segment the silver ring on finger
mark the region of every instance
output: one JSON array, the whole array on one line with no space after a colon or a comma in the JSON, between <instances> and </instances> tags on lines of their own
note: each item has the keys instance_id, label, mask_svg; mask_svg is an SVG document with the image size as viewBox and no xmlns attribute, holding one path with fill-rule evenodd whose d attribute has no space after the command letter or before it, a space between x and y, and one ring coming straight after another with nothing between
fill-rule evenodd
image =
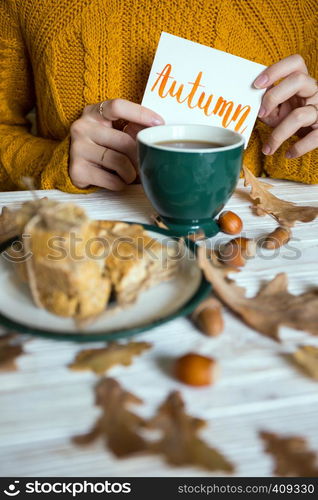
<instances>
[{"instance_id":1,"label":"silver ring on finger","mask_svg":"<svg viewBox=\"0 0 318 500\"><path fill-rule=\"evenodd\" d=\"M316 118L315 120L310 126L318 124L318 105L314 104L308 104L305 106L310 106L314 108L316 112Z\"/></svg>"},{"instance_id":2,"label":"silver ring on finger","mask_svg":"<svg viewBox=\"0 0 318 500\"><path fill-rule=\"evenodd\" d=\"M105 101L104 101L100 103L99 106L99 113L102 118L105 119L105 118L103 114L103 107L105 103Z\"/></svg>"}]
</instances>

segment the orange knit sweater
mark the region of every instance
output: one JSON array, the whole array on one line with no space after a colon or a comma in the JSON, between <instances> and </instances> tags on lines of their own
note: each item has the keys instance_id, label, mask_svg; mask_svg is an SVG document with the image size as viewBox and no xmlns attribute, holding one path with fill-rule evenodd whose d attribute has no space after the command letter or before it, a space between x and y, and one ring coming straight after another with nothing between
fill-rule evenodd
<instances>
[{"instance_id":1,"label":"orange knit sweater","mask_svg":"<svg viewBox=\"0 0 318 500\"><path fill-rule=\"evenodd\" d=\"M69 129L72 122L79 117L85 105L118 96L140 103L161 31L165 31L267 65L293 53L300 53L306 61L311 75L318 77L318 40L317 0L38 0L0 0L0 190L23 189L22 176L32 176L38 188L50 189L55 188L75 193L86 192L73 186L68 174ZM263 171L272 177L289 179L310 183L318 183L318 151L311 152L298 159L286 160L284 156L290 141L270 158L261 154L261 144L269 130L265 125L257 123L245 156L245 162L258 176ZM27 114L35 106L38 136L31 135Z\"/></svg>"}]
</instances>

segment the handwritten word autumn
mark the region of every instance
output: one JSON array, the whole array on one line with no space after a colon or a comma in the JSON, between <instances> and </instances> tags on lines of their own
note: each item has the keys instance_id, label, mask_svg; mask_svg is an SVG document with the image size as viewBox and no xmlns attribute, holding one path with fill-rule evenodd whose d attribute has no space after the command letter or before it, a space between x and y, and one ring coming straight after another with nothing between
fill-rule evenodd
<instances>
[{"instance_id":1,"label":"handwritten word autumn","mask_svg":"<svg viewBox=\"0 0 318 500\"><path fill-rule=\"evenodd\" d=\"M243 133L247 127L242 128L251 110L251 106L247 105L244 106L240 104L235 105L233 101L224 99L222 96L218 97L200 90L206 86L201 83L203 76L203 71L199 72L196 78L193 82L188 82L187 86L183 83L178 83L176 79L171 75L172 71L172 65L167 63L163 70L159 73L157 78L151 89L152 92L157 91L159 97L165 99L169 97L174 98L180 104L186 105L191 109L199 108L208 117L216 115L222 118L221 124L226 129L233 121L235 124L234 130Z\"/></svg>"}]
</instances>

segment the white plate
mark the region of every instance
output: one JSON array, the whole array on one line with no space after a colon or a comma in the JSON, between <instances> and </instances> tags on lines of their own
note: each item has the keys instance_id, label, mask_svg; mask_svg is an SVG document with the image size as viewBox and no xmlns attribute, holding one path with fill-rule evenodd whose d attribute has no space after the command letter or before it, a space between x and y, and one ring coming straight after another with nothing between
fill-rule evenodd
<instances>
[{"instance_id":1,"label":"white plate","mask_svg":"<svg viewBox=\"0 0 318 500\"><path fill-rule=\"evenodd\" d=\"M204 280L193 253L190 249L184 246L184 252L179 264L177 273L171 280L164 282L141 293L136 303L121 312L110 315L102 315L91 324L79 331L72 319L59 317L35 306L27 286L18 282L12 266L2 254L0 258L0 323L10 328L29 333L58 337L62 336L76 340L98 340L102 334L109 338L119 337L136 333L183 314L188 314L204 296L208 293L209 287ZM155 231L147 231L150 236L162 242L167 240L167 236ZM177 244L171 240L169 244ZM74 335L81 338L75 339Z\"/></svg>"}]
</instances>

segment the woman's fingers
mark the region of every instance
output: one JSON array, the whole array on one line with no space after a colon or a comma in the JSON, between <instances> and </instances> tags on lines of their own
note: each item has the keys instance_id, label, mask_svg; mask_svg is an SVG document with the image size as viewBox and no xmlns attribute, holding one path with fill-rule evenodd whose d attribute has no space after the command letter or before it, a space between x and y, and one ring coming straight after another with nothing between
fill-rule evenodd
<instances>
[{"instance_id":1,"label":"woman's fingers","mask_svg":"<svg viewBox=\"0 0 318 500\"><path fill-rule=\"evenodd\" d=\"M275 108L295 95L305 98L309 97L316 93L318 89L316 80L305 73L299 71L292 73L283 80L277 85L273 87L264 94L261 107L258 116L263 118L269 115Z\"/></svg>"},{"instance_id":2,"label":"woman's fingers","mask_svg":"<svg viewBox=\"0 0 318 500\"><path fill-rule=\"evenodd\" d=\"M285 102L273 110L270 114L265 117L261 117L261 121L266 124L272 128L274 128L290 113L293 108L291 106L289 102Z\"/></svg>"},{"instance_id":3,"label":"woman's fingers","mask_svg":"<svg viewBox=\"0 0 318 500\"><path fill-rule=\"evenodd\" d=\"M285 118L281 122L273 131L269 139L268 143L263 146L262 152L267 155L272 154L277 150L282 143L297 132L300 128L309 126L313 124L317 118L317 111L314 106L303 106L295 109Z\"/></svg>"},{"instance_id":4,"label":"woman's fingers","mask_svg":"<svg viewBox=\"0 0 318 500\"><path fill-rule=\"evenodd\" d=\"M73 182L78 188L83 189L87 188L90 186L95 186L107 189L114 191L120 191L125 188L125 183L116 175L114 175L106 171L102 168L94 165L84 160L79 163L73 162L70 166L70 174Z\"/></svg>"},{"instance_id":5,"label":"woman's fingers","mask_svg":"<svg viewBox=\"0 0 318 500\"><path fill-rule=\"evenodd\" d=\"M299 54L294 54L283 59L267 68L258 76L254 82L254 88L266 88L273 84L279 80L286 77L294 72L300 72L308 74L308 70L304 60Z\"/></svg>"},{"instance_id":6,"label":"woman's fingers","mask_svg":"<svg viewBox=\"0 0 318 500\"><path fill-rule=\"evenodd\" d=\"M126 185L118 176L110 173L96 166L90 165L88 172L89 178L92 185L100 187L114 191L120 191L124 189Z\"/></svg>"},{"instance_id":7,"label":"woman's fingers","mask_svg":"<svg viewBox=\"0 0 318 500\"><path fill-rule=\"evenodd\" d=\"M312 151L313 150L318 147L318 129L312 131L303 138L294 144L286 154L287 159L288 158L296 158L301 156L308 152Z\"/></svg>"},{"instance_id":8,"label":"woman's fingers","mask_svg":"<svg viewBox=\"0 0 318 500\"><path fill-rule=\"evenodd\" d=\"M132 139L136 140L136 137L139 131L143 130L145 127L141 125L139 125L135 123L129 123L125 126L124 131L125 133L129 135Z\"/></svg>"},{"instance_id":9,"label":"woman's fingers","mask_svg":"<svg viewBox=\"0 0 318 500\"><path fill-rule=\"evenodd\" d=\"M97 104L86 106L80 118L73 123L70 129L71 140L70 157L70 176L73 182L77 187L82 188L93 185L113 190L119 190L136 179L137 157L133 128L131 135L112 128L112 122L121 119L143 127L159 125L164 123L163 119L156 113L149 109L134 103L121 99L113 99ZM116 172L114 176L111 171Z\"/></svg>"},{"instance_id":10,"label":"woman's fingers","mask_svg":"<svg viewBox=\"0 0 318 500\"><path fill-rule=\"evenodd\" d=\"M138 104L122 99L112 99L104 102L102 108L102 115L104 119L112 122L120 119L146 126L155 126L164 124L164 121L160 115L149 109ZM95 110L100 117L100 105L95 105Z\"/></svg>"},{"instance_id":11,"label":"woman's fingers","mask_svg":"<svg viewBox=\"0 0 318 500\"><path fill-rule=\"evenodd\" d=\"M318 92L318 85L316 80L309 75L305 62L301 56L297 54L285 58L265 69L254 81L254 87L268 89L263 97L259 115L262 120L270 126L275 127L267 143L262 148L263 153L267 155L273 154L281 145L285 141L297 132L304 132L308 126L313 130L292 146L286 154L287 158L298 157L316 148L318 144L317 104Z\"/></svg>"},{"instance_id":12,"label":"woman's fingers","mask_svg":"<svg viewBox=\"0 0 318 500\"><path fill-rule=\"evenodd\" d=\"M127 156L123 154L113 150L107 147L103 147L96 144L90 143L92 144L86 144L85 149L83 153L83 158L87 161L94 164L98 165L103 168L113 171L120 176L123 181L127 184L131 183L135 180L136 176L136 170L134 166L130 160Z\"/></svg>"},{"instance_id":13,"label":"woman's fingers","mask_svg":"<svg viewBox=\"0 0 318 500\"><path fill-rule=\"evenodd\" d=\"M126 133L120 131L112 128L106 128L102 127L97 123L93 123L95 124L91 124L89 136L92 141L96 144L106 147L110 148L118 152L126 155L135 166L137 166L137 155L136 144L135 140Z\"/></svg>"}]
</instances>

